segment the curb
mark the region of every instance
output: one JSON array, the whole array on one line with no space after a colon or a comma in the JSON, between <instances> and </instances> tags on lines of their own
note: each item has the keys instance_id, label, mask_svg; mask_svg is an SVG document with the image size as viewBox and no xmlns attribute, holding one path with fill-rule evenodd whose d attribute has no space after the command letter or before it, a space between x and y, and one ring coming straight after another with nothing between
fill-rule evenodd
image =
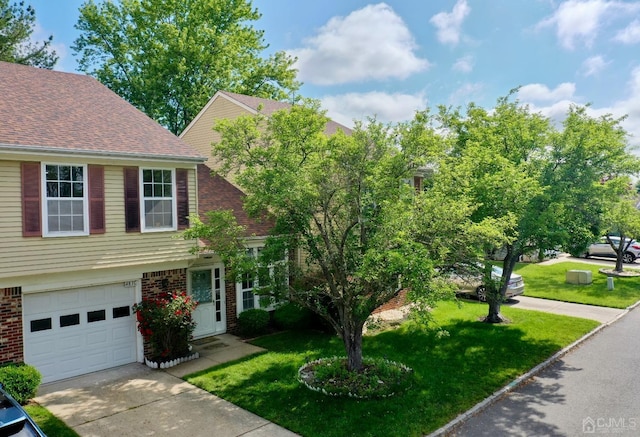
<instances>
[{"instance_id":1,"label":"curb","mask_svg":"<svg viewBox=\"0 0 640 437\"><path fill-rule=\"evenodd\" d=\"M576 341L562 349L545 361L536 366L523 375L514 380L465 412L459 415L447 424L426 436L427 437L442 437L446 436L463 423L470 418L478 414L501 399L504 396L513 390L523 385L530 379L538 374L572 350L604 329L614 323L640 305L640 300L634 304L628 307L621 313L611 320L602 324Z\"/></svg>"}]
</instances>

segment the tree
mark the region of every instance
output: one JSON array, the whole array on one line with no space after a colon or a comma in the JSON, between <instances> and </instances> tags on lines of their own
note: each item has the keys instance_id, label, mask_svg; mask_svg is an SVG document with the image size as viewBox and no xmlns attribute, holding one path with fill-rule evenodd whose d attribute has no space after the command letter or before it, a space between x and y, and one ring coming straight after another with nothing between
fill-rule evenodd
<instances>
[{"instance_id":1,"label":"tree","mask_svg":"<svg viewBox=\"0 0 640 437\"><path fill-rule=\"evenodd\" d=\"M474 199L478 206L472 218L476 221L492 217L504 226L506 239L502 278L498 287L487 286L487 290L496 289L495 293L488 293L489 311L485 321L492 323L502 322L500 307L505 298L508 280L519 257L532 251L570 247L575 244L582 249L599 234L606 197L614 192L620 178L637 170L638 160L627 152L626 135L618 120L606 115L596 119L588 116L585 107L571 107L560 131L555 129L547 118L535 113L507 96L499 99L495 108L490 112L471 103L463 117L460 111L441 108L440 119L450 135L451 146L450 157L441 176L452 195Z\"/></svg>"},{"instance_id":2,"label":"tree","mask_svg":"<svg viewBox=\"0 0 640 437\"><path fill-rule=\"evenodd\" d=\"M478 230L468 219L469 205L454 205L446 198L418 193L402 180L412 177L417 167L438 156L443 143L429 124L432 117L420 112L412 122L390 127L371 120L367 127L358 124L350 137L340 131L329 138L323 133L327 119L315 103L305 103L274 114L268 118L259 115L220 122L215 128L221 133L221 142L214 146L214 155L222 161L222 174L234 170L238 172L236 181L246 191L245 208L254 218L265 214L275 222L273 233L268 239L254 274L259 275L259 266L269 265L282 259L285 252L301 251L305 260L300 264L289 263L289 272L293 279L286 290L290 299L310 309L325 319L341 337L348 359L348 370L358 371L362 364L362 333L364 324L374 309L386 302L403 287L409 289L414 303L421 308L433 307L438 299L453 293L453 288L439 278L439 267L458 259L480 244L470 244ZM227 237L219 244L208 236L217 235L226 227L211 221L226 218L210 214L208 223L192 217L194 226L184 235L188 238L205 238L210 242L206 249L218 251L230 265L240 265L239 252ZM446 231L455 232L459 238L451 239L439 234ZM263 274L258 281L261 287L269 282ZM238 235L237 226L230 222L231 234ZM275 289L267 285L264 292L273 293ZM459 242L469 243L456 247Z\"/></svg>"},{"instance_id":3,"label":"tree","mask_svg":"<svg viewBox=\"0 0 640 437\"><path fill-rule=\"evenodd\" d=\"M640 212L636 207L635 196L630 192L625 196L615 198L610 201L604 214L603 221L604 228L603 231L607 236L607 240L616 254L616 265L614 271L619 272L623 272L623 263L625 259L625 255L633 241L640 233ZM610 235L617 235L619 239L612 239Z\"/></svg>"},{"instance_id":4,"label":"tree","mask_svg":"<svg viewBox=\"0 0 640 437\"><path fill-rule=\"evenodd\" d=\"M123 0L119 2L108 1L97 4L90 0L80 6L80 16L76 27L81 33L71 48L79 55L79 69L94 77L175 134L179 134L204 106L217 90L223 90L279 100L289 99L299 86L292 67L294 60L281 51L265 59L260 54L268 47L263 41L263 32L253 28L250 23L260 18L259 12L251 6L251 0Z\"/></svg>"},{"instance_id":5,"label":"tree","mask_svg":"<svg viewBox=\"0 0 640 437\"><path fill-rule=\"evenodd\" d=\"M59 58L51 48L52 36L42 42L36 43L31 40L35 25L35 9L29 5L25 8L24 2L10 4L8 0L0 0L0 61L22 64L41 68L52 69Z\"/></svg>"}]
</instances>

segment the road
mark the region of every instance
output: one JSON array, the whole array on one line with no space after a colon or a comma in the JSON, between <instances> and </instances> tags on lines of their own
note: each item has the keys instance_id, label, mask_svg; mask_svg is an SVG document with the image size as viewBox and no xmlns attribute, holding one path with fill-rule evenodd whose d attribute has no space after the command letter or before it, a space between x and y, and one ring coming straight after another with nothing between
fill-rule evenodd
<instances>
[{"instance_id":1,"label":"road","mask_svg":"<svg viewBox=\"0 0 640 437\"><path fill-rule=\"evenodd\" d=\"M467 421L448 435L473 437L484 436L581 436L590 434L603 435L640 436L640 379L638 375L640 368L640 308L636 308L614 323L602 330L536 376L527 384L514 390L480 413Z\"/></svg>"}]
</instances>

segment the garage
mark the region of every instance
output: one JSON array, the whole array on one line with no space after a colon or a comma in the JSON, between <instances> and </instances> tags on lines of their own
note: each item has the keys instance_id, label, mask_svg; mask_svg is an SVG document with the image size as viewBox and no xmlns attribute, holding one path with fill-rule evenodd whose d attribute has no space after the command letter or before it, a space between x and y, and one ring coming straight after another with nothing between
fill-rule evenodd
<instances>
[{"instance_id":1,"label":"garage","mask_svg":"<svg viewBox=\"0 0 640 437\"><path fill-rule=\"evenodd\" d=\"M128 287L121 283L89 287L23 295L24 359L26 363L33 365L43 374L43 382L49 382L122 365L136 361L136 334L135 319L131 309L135 299L135 287Z\"/></svg>"}]
</instances>

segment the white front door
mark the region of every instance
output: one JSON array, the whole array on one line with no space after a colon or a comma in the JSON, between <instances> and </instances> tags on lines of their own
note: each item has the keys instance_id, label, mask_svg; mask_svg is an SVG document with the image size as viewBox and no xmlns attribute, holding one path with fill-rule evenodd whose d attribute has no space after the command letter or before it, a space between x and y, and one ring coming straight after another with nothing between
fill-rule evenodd
<instances>
[{"instance_id":1,"label":"white front door","mask_svg":"<svg viewBox=\"0 0 640 437\"><path fill-rule=\"evenodd\" d=\"M221 263L213 266L201 269L190 270L189 280L190 286L190 293L198 303L198 305L193 315L196 325L194 332L194 338L200 338L216 334L220 334L226 332L226 313L225 300L224 267Z\"/></svg>"}]
</instances>

